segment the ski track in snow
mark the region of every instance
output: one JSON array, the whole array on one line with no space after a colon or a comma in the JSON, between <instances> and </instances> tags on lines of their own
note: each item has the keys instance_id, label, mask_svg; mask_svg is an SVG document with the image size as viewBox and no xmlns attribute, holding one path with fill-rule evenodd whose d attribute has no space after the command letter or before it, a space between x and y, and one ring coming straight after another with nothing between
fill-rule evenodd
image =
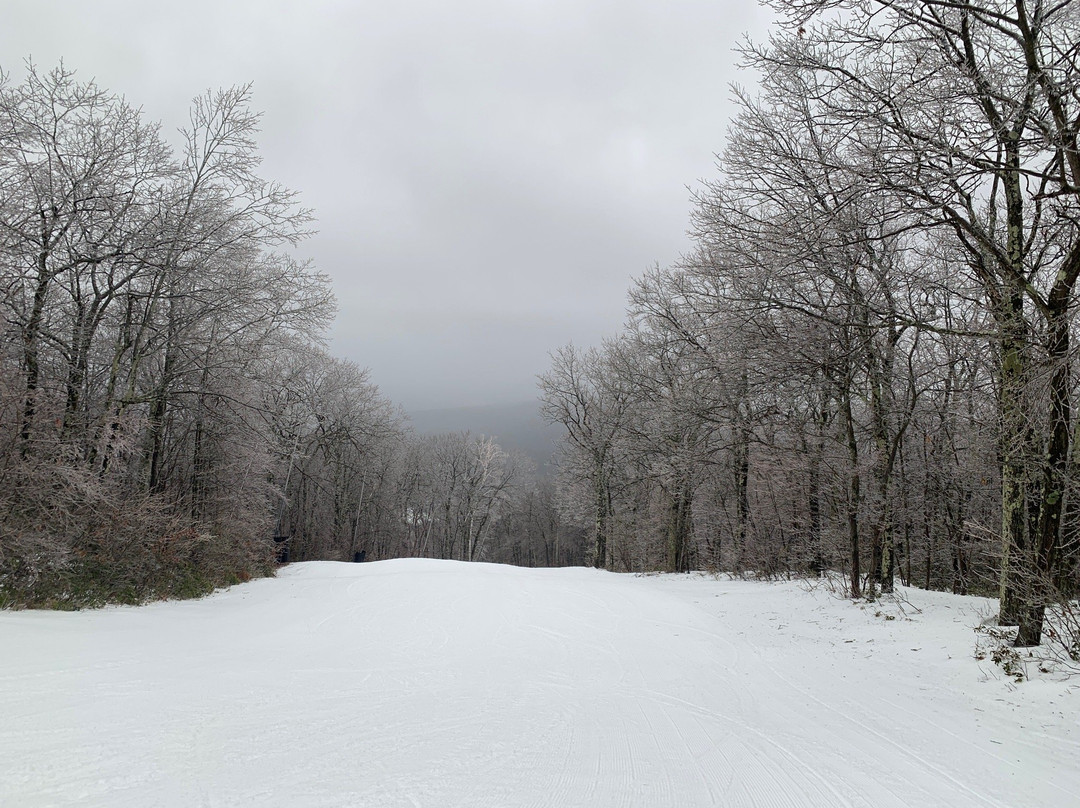
<instances>
[{"instance_id":1,"label":"ski track in snow","mask_svg":"<svg viewBox=\"0 0 1080 808\"><path fill-rule=\"evenodd\" d=\"M986 602L912 590L905 593L923 612L886 622L874 612L800 585L720 581L701 576L628 576L581 569L537 570L425 560L403 560L356 565L321 562L288 566L275 579L252 582L198 601L67 614L0 612L0 808L251 806L413 808L653 808L707 806L774 808L1039 807L1080 805L1078 686L1045 680L1015 685L973 659L974 627Z\"/></svg>"}]
</instances>

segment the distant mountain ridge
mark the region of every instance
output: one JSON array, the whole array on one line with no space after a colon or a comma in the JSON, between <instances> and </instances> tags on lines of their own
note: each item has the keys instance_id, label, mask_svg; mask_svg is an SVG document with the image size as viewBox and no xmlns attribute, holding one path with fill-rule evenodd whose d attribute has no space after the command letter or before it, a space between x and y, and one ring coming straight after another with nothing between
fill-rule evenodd
<instances>
[{"instance_id":1,"label":"distant mountain ridge","mask_svg":"<svg viewBox=\"0 0 1080 808\"><path fill-rule=\"evenodd\" d=\"M536 463L540 476L547 476L551 471L551 458L562 432L560 427L546 424L539 414L539 401L532 400L506 404L419 410L408 412L414 428L418 434L434 434L458 431L466 431L491 437L505 450L518 450L529 456Z\"/></svg>"}]
</instances>

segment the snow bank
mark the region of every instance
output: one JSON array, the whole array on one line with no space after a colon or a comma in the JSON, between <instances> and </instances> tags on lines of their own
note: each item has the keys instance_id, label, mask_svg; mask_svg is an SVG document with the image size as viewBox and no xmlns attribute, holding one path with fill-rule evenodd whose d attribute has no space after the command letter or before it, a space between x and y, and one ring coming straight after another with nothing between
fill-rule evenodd
<instances>
[{"instance_id":1,"label":"snow bank","mask_svg":"<svg viewBox=\"0 0 1080 808\"><path fill-rule=\"evenodd\" d=\"M987 601L909 590L907 607L863 608L797 584L730 582L690 576L625 576L580 569L538 570L420 560L357 564L312 563L289 566L276 579L256 581L197 601L78 613L0 612L0 806L464 806L875 806L1064 806L1080 804L1080 745L1076 686L1048 680L1014 684L990 663L973 658L974 628L990 608Z\"/></svg>"}]
</instances>

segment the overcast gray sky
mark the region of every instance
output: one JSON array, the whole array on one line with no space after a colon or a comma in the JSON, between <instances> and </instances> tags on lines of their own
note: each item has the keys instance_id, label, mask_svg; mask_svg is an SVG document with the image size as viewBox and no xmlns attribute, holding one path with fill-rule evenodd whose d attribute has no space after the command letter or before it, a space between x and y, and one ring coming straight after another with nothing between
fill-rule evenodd
<instances>
[{"instance_id":1,"label":"overcast gray sky","mask_svg":"<svg viewBox=\"0 0 1080 808\"><path fill-rule=\"evenodd\" d=\"M570 341L587 346L619 330L629 280L656 262L667 264L687 248L688 187L711 174L731 110L728 83L754 80L736 70L732 48L744 32L763 39L769 15L752 0L351 0L185 0L179 3L118 0L6 0L0 32L0 67L19 78L26 56L48 68L62 59L80 75L126 97L171 132L185 120L190 98L206 89L253 82L255 107L263 111L263 174L302 192L303 204L315 208L319 232L300 250L333 278L341 309L332 333L332 351L369 368L387 396L411 409L510 402L532 397L551 350Z\"/></svg>"}]
</instances>

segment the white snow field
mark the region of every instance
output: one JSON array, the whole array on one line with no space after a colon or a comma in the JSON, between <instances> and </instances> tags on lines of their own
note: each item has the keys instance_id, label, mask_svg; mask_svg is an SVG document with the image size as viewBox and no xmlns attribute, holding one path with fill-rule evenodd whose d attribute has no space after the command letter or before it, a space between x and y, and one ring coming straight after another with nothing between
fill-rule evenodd
<instances>
[{"instance_id":1,"label":"white snow field","mask_svg":"<svg viewBox=\"0 0 1080 808\"><path fill-rule=\"evenodd\" d=\"M309 563L285 567L276 579L256 581L200 600L76 613L0 612L0 805L7 807L414 806L638 806L645 808L712 806L811 806L1080 807L1080 683L1042 678L1016 685L991 663L973 658L973 629L992 609L989 601L905 589L908 607L862 607L798 583L768 584L686 576L631 576L582 569L538 570L426 560L403 560L365 564Z\"/></svg>"}]
</instances>

